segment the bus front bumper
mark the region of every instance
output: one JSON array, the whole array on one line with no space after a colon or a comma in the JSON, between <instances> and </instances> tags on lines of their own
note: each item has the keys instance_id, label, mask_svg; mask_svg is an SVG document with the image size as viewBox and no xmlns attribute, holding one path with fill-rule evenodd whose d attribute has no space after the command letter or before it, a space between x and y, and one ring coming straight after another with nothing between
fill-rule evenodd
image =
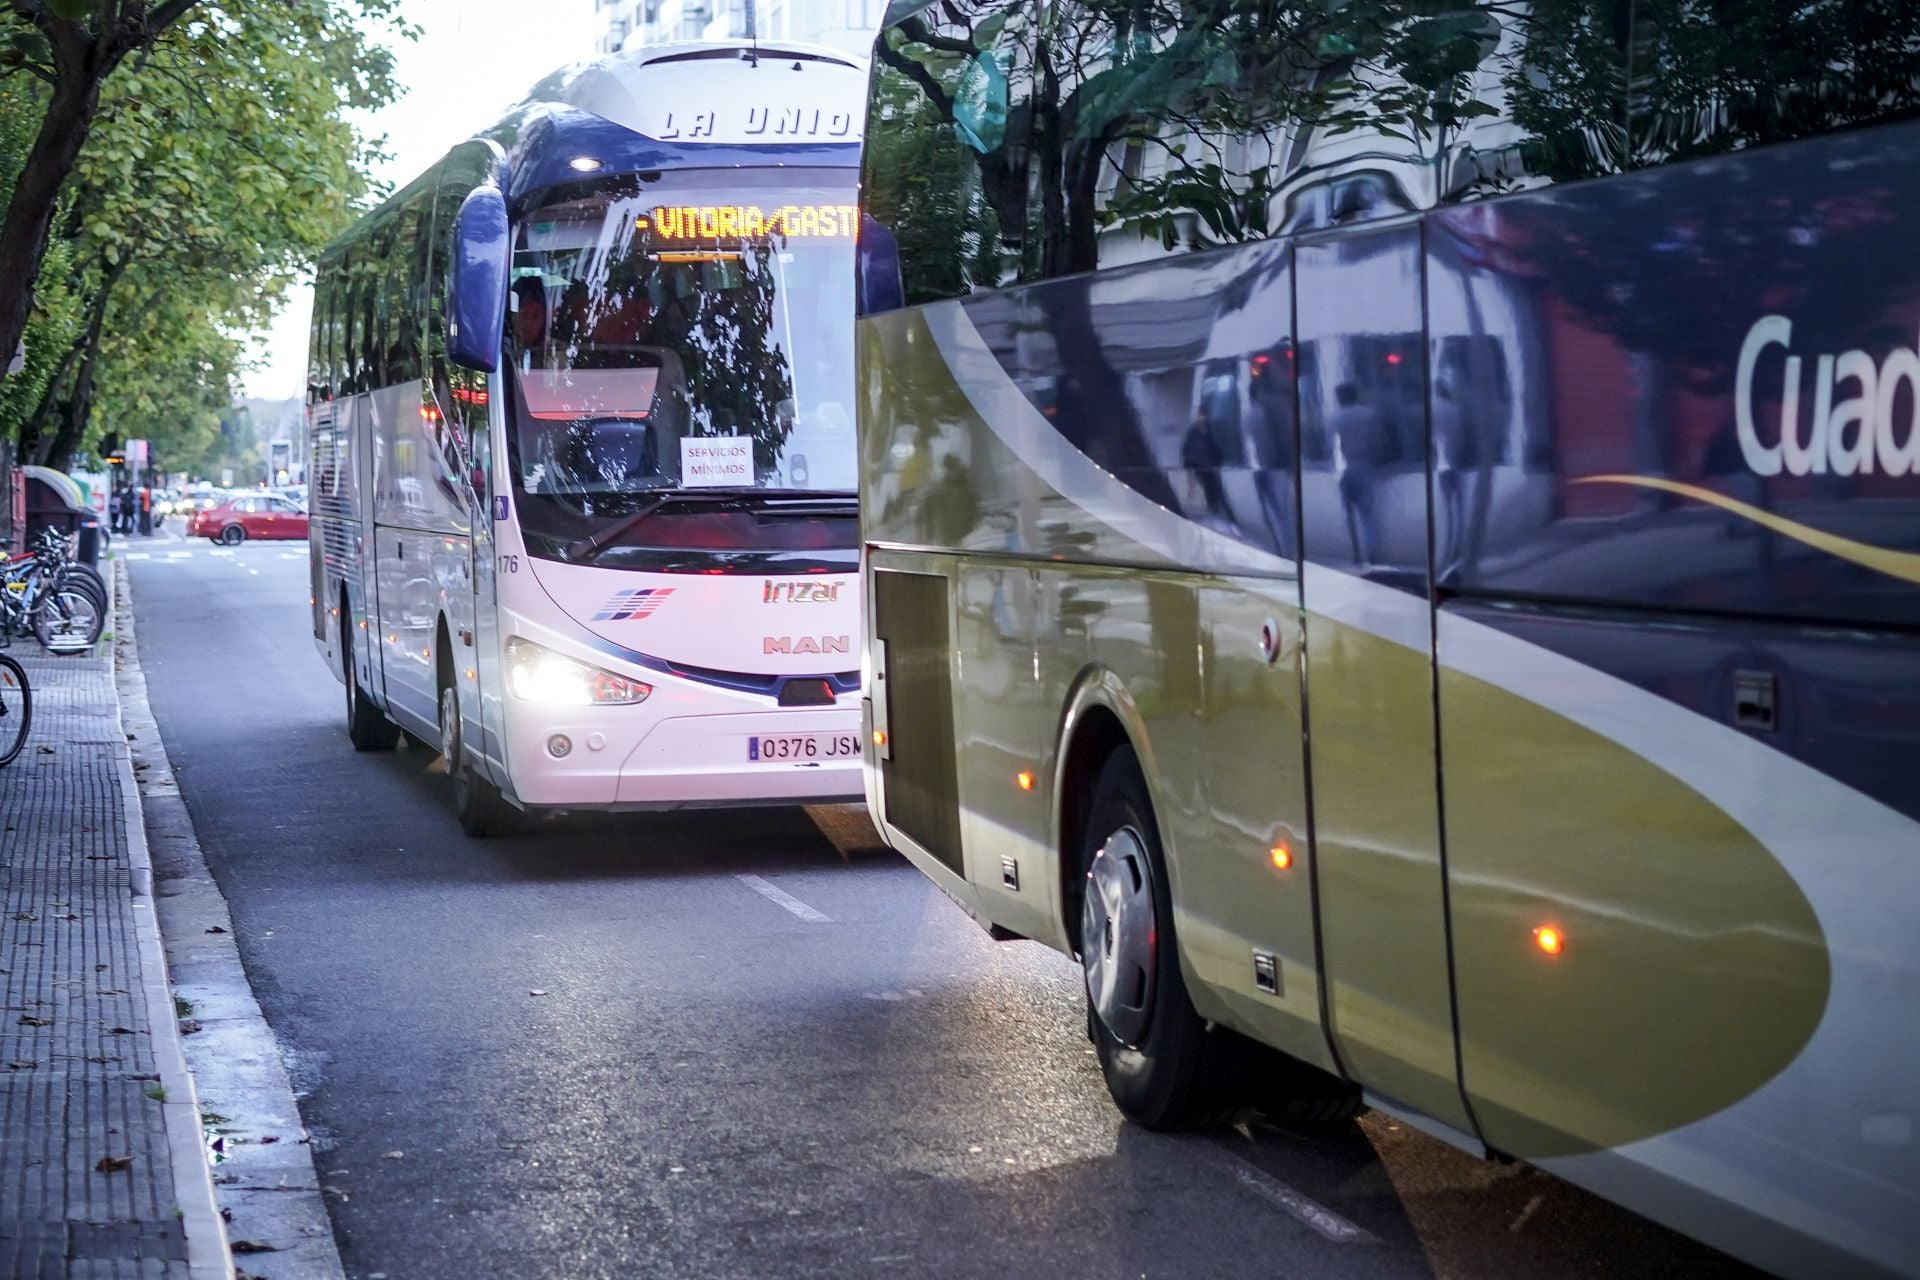
<instances>
[{"instance_id":1,"label":"bus front bumper","mask_svg":"<svg viewBox=\"0 0 1920 1280\"><path fill-rule=\"evenodd\" d=\"M850 698L847 705L826 708L677 716L653 722L636 741L606 709L553 708L546 716L522 716L509 735L509 775L516 800L528 808L568 808L602 811L849 802L863 799L859 707ZM850 748L850 754L795 760L755 758L754 739L809 738L824 752L830 739ZM551 748L556 737L566 738L569 749L560 756Z\"/></svg>"}]
</instances>

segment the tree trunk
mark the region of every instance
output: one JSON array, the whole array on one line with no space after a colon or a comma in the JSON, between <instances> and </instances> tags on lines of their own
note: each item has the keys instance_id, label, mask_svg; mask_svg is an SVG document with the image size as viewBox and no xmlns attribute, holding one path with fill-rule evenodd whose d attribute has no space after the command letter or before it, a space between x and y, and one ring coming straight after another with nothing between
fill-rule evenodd
<instances>
[{"instance_id":1,"label":"tree trunk","mask_svg":"<svg viewBox=\"0 0 1920 1280\"><path fill-rule=\"evenodd\" d=\"M86 326L48 384L40 405L22 429L21 454L39 465L51 465L64 469L64 461L82 442L91 409L95 367L112 293L128 266L124 260L107 271L90 305ZM62 399L62 389L78 361L71 392ZM47 426L57 416L59 424L49 431Z\"/></svg>"},{"instance_id":2,"label":"tree trunk","mask_svg":"<svg viewBox=\"0 0 1920 1280\"><path fill-rule=\"evenodd\" d=\"M59 195L88 136L98 110L102 80L111 63L101 67L96 50L88 45L73 55L58 58L56 82L38 134L17 181L0 227L0 368L10 358L24 332Z\"/></svg>"}]
</instances>

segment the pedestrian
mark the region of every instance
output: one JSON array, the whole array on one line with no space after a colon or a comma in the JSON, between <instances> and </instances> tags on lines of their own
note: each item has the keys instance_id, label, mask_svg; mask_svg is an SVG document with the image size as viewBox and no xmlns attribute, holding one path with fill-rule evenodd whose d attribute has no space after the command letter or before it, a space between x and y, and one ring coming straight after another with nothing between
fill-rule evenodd
<instances>
[{"instance_id":1,"label":"pedestrian","mask_svg":"<svg viewBox=\"0 0 1920 1280\"><path fill-rule=\"evenodd\" d=\"M1339 488L1356 563L1363 569L1372 568L1378 548L1378 532L1374 521L1380 496L1377 490L1397 460L1397 446L1388 424L1378 408L1361 397L1359 389L1349 382L1335 386L1336 407L1332 415L1333 434L1339 445L1340 457Z\"/></svg>"},{"instance_id":2,"label":"pedestrian","mask_svg":"<svg viewBox=\"0 0 1920 1280\"><path fill-rule=\"evenodd\" d=\"M141 485L138 491L138 508L139 532L144 536L150 536L153 532L151 522L151 512L152 500L150 487L146 485Z\"/></svg>"},{"instance_id":3,"label":"pedestrian","mask_svg":"<svg viewBox=\"0 0 1920 1280\"><path fill-rule=\"evenodd\" d=\"M131 534L133 527L133 518L134 498L132 486L124 483L116 495L115 530L121 534Z\"/></svg>"}]
</instances>

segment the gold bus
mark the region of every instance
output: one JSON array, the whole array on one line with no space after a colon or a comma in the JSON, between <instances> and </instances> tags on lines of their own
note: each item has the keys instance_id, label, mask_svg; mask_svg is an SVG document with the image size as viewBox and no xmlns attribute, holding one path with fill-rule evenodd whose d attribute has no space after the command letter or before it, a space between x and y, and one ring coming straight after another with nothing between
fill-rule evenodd
<instances>
[{"instance_id":1,"label":"gold bus","mask_svg":"<svg viewBox=\"0 0 1920 1280\"><path fill-rule=\"evenodd\" d=\"M1089 1032L1121 1110L1148 1127L1203 1125L1253 1103L1287 1115L1340 1115L1364 1099L1476 1152L1528 1161L1781 1273L1920 1275L1920 413L1919 9L1846 0L1618 5L950 0L897 6L876 44L863 173L859 355L869 801L885 838L986 927L1078 955L1086 972Z\"/></svg>"}]
</instances>

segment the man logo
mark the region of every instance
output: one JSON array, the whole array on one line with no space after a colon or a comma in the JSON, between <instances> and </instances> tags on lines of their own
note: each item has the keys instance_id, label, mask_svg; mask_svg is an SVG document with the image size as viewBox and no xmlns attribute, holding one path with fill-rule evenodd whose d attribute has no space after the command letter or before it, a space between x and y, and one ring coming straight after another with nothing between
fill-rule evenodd
<instances>
[{"instance_id":1,"label":"man logo","mask_svg":"<svg viewBox=\"0 0 1920 1280\"><path fill-rule=\"evenodd\" d=\"M763 654L801 654L850 653L850 638L846 636L825 636L777 637L769 636L763 638Z\"/></svg>"},{"instance_id":2,"label":"man logo","mask_svg":"<svg viewBox=\"0 0 1920 1280\"><path fill-rule=\"evenodd\" d=\"M625 590L617 593L592 616L593 621L644 619L655 612L673 592L674 588L641 588Z\"/></svg>"}]
</instances>

